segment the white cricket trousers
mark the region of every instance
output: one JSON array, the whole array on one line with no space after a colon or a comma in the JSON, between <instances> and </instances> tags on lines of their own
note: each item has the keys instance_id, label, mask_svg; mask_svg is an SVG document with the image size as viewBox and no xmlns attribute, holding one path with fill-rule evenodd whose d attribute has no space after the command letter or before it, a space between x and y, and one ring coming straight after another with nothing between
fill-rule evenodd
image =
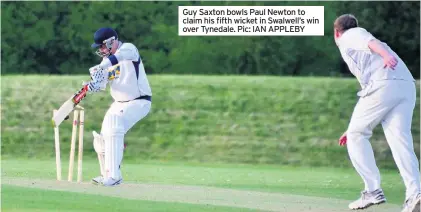
<instances>
[{"instance_id":1,"label":"white cricket trousers","mask_svg":"<svg viewBox=\"0 0 421 212\"><path fill-rule=\"evenodd\" d=\"M406 199L412 195L420 192L420 180L419 163L414 150L411 128L412 118L416 100L416 86L414 82L399 80L386 80L384 81L376 81L366 95L360 97L360 98L354 109L347 132L347 147L349 155L353 165L365 183L365 190L369 192L381 188L381 183L379 170L376 164L372 147L369 141L373 130L379 123L381 123L387 142L390 147L393 157L398 168L406 188Z\"/></svg>"},{"instance_id":2,"label":"white cricket trousers","mask_svg":"<svg viewBox=\"0 0 421 212\"><path fill-rule=\"evenodd\" d=\"M147 100L142 99L126 102L115 102L111 105L106 114L103 121L101 130L104 140L105 152L104 156L105 164L105 177L111 177L115 179L121 178L120 164L121 164L123 158L124 146L124 138L127 132L138 122L142 119L147 116L151 108L151 102Z\"/></svg>"},{"instance_id":3,"label":"white cricket trousers","mask_svg":"<svg viewBox=\"0 0 421 212\"><path fill-rule=\"evenodd\" d=\"M142 119L147 116L150 111L151 107L151 102L147 100L141 99L139 100L135 100L127 102L113 102L110 107L107 111L104 118L102 125L102 134L106 134L105 130L111 130L107 121L109 116L120 116L122 119L122 127L125 135L137 122L138 122Z\"/></svg>"}]
</instances>

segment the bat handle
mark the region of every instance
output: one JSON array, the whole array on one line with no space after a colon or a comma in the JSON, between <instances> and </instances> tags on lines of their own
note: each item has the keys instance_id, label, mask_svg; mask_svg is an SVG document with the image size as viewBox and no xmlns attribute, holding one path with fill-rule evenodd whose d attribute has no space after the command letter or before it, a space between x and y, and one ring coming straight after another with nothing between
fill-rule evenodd
<instances>
[{"instance_id":1,"label":"bat handle","mask_svg":"<svg viewBox=\"0 0 421 212\"><path fill-rule=\"evenodd\" d=\"M85 97L88 91L88 85L84 85L81 90L77 93L75 95L72 100L75 105L79 104L81 100Z\"/></svg>"}]
</instances>

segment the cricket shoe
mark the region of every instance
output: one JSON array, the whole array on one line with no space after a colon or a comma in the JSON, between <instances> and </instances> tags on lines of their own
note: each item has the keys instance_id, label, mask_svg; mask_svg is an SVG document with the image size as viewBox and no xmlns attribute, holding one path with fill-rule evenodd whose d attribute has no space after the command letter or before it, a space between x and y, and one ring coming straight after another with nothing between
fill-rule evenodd
<instances>
[{"instance_id":1,"label":"cricket shoe","mask_svg":"<svg viewBox=\"0 0 421 212\"><path fill-rule=\"evenodd\" d=\"M115 179L110 177L108 178L103 180L101 184L104 186L115 186L121 184L123 180L121 179L123 178Z\"/></svg>"},{"instance_id":2,"label":"cricket shoe","mask_svg":"<svg viewBox=\"0 0 421 212\"><path fill-rule=\"evenodd\" d=\"M353 210L364 209L369 207L373 205L376 205L387 202L386 201L386 199L382 189L377 189L376 191L370 192L365 191L361 192L361 197L357 200L349 204L349 208Z\"/></svg>"},{"instance_id":3,"label":"cricket shoe","mask_svg":"<svg viewBox=\"0 0 421 212\"><path fill-rule=\"evenodd\" d=\"M412 196L406 200L403 206L403 208L402 212L419 212L421 211L420 206L421 208L420 202L421 204L421 193L419 193Z\"/></svg>"},{"instance_id":4,"label":"cricket shoe","mask_svg":"<svg viewBox=\"0 0 421 212\"><path fill-rule=\"evenodd\" d=\"M99 176L97 177L96 177L91 180L93 184L99 185L102 184L103 180L104 180L103 176Z\"/></svg>"}]
</instances>

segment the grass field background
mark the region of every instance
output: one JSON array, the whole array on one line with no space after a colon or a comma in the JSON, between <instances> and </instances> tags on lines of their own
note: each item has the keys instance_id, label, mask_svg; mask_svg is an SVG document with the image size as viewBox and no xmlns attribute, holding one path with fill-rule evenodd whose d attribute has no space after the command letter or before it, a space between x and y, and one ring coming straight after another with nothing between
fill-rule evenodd
<instances>
[{"instance_id":1,"label":"grass field background","mask_svg":"<svg viewBox=\"0 0 421 212\"><path fill-rule=\"evenodd\" d=\"M57 108L69 97L80 88L82 81L88 79L82 76L2 76L2 129L2 163L2 211L114 211L120 208L125 211L136 211L135 207L147 211L271 211L347 211L347 204L358 196L363 187L362 181L350 164L345 147L337 146L337 139L345 130L357 98L358 84L354 79L232 76L187 76L153 75L149 77L153 92L152 112L126 135L128 147L125 151L123 166L124 184L116 190L108 190L88 184L89 179L100 173L92 143L92 130L98 131L105 113L112 101L109 92L91 94L84 99L82 105L85 109L84 163L83 168L84 184L75 184L55 181L54 134L51 122L52 110ZM367 211L396 211L403 202L404 187L380 127L375 130L372 143L382 175L382 186L390 203ZM66 180L71 134L71 121L66 121L60 127L63 179ZM413 133L416 150L420 147L419 99L417 101L413 124ZM189 191L192 185L197 193Z\"/></svg>"},{"instance_id":2,"label":"grass field background","mask_svg":"<svg viewBox=\"0 0 421 212\"><path fill-rule=\"evenodd\" d=\"M136 162L147 160L205 162L216 163L240 163L351 167L345 148L337 146L337 139L345 130L357 98L356 93L360 87L355 79L246 76L186 76L154 75L149 77L153 92L153 101L151 113L133 128L125 137L128 147L124 160ZM83 76L2 76L2 129L2 157L7 158L32 158L45 159L54 157L54 133L51 124L52 111L57 108L75 92L80 89L82 80L90 80ZM92 130L100 131L102 119L112 100L107 88L106 92L91 94L84 99L81 105L86 108L85 121L85 157L96 158L92 143ZM380 126L377 126L372 142L379 167L395 169L396 167ZM69 153L71 132L71 120L60 125L61 146L64 156ZM413 121L413 132L416 149L419 149L420 138L419 100L418 98Z\"/></svg>"}]
</instances>

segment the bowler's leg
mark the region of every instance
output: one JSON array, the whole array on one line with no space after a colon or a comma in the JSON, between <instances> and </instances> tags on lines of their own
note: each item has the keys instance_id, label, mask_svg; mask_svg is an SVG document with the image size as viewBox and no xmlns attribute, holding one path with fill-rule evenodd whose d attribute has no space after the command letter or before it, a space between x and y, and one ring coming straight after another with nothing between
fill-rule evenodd
<instances>
[{"instance_id":1,"label":"bowler's leg","mask_svg":"<svg viewBox=\"0 0 421 212\"><path fill-rule=\"evenodd\" d=\"M382 124L386 138L397 166L403 179L406 189L406 199L421 192L420 185L420 178L419 163L416 155L414 151L413 140L411 132L411 128L413 112L415 105L415 98L410 98L404 100L391 111L386 117Z\"/></svg>"},{"instance_id":2,"label":"bowler's leg","mask_svg":"<svg viewBox=\"0 0 421 212\"><path fill-rule=\"evenodd\" d=\"M382 107L381 103L376 103L365 98L361 98L355 108L347 131L347 147L349 156L353 165L362 178L365 184L365 191L369 192L380 189L380 173L375 161L373 150L369 140L371 138L373 129L378 125L383 117L388 111L386 107Z\"/></svg>"},{"instance_id":3,"label":"bowler's leg","mask_svg":"<svg viewBox=\"0 0 421 212\"><path fill-rule=\"evenodd\" d=\"M379 170L376 164L372 147L369 140L371 138L373 129L378 125L385 115L390 110L388 106L383 103L376 98L370 96L360 99L355 108L347 131L347 146L350 159L354 167L364 181L365 188L360 199L348 205L350 209L362 209L374 204L378 204L386 201L382 190L381 189L381 180Z\"/></svg>"}]
</instances>

